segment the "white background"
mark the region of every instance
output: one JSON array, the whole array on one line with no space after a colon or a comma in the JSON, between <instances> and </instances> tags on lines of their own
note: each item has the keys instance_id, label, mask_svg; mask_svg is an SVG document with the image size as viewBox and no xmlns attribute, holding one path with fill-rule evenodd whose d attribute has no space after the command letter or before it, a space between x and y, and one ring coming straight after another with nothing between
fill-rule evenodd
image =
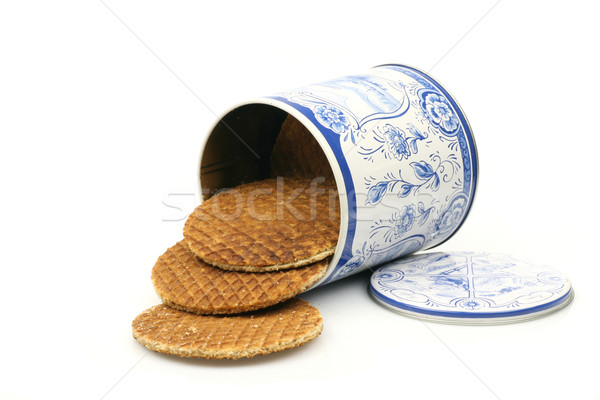
<instances>
[{"instance_id":1,"label":"white background","mask_svg":"<svg viewBox=\"0 0 600 400\"><path fill-rule=\"evenodd\" d=\"M92 1L4 2L0 6L0 202L1 262L0 399L230 398L231 394L246 398L312 398L320 392L332 391L337 399L352 395L403 398L518 399L600 399L597 362L600 357L599 290L598 231L599 81L597 46L600 30L592 2L444 1L291 2ZM196 164L204 135L222 111L241 100L365 70L374 65L391 62L408 64L430 72L455 96L467 114L475 134L480 157L480 182L472 213L458 234L437 250L482 250L508 253L557 266L570 277L577 295L570 307L537 321L503 326L471 327L425 323L394 314L374 303L366 293L369 274L361 274L302 295L321 310L325 324L324 334L306 346L279 354L238 361L187 360L151 353L131 338L131 321L138 313L159 302L149 278L156 257L182 237L183 220L196 204Z\"/></svg>"}]
</instances>

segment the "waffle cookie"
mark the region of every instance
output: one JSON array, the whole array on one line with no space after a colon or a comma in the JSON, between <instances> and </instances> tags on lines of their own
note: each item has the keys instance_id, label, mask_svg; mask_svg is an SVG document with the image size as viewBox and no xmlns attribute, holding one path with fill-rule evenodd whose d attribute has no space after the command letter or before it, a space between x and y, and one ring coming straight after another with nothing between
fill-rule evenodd
<instances>
[{"instance_id":1,"label":"waffle cookie","mask_svg":"<svg viewBox=\"0 0 600 400\"><path fill-rule=\"evenodd\" d=\"M263 272L297 267L314 263L333 254L338 238L340 221L339 200L335 184L326 181L292 177L263 180L246 184L216 194L197 207L188 218L184 227L184 237L190 249L206 263L228 270Z\"/></svg>"},{"instance_id":2,"label":"waffle cookie","mask_svg":"<svg viewBox=\"0 0 600 400\"><path fill-rule=\"evenodd\" d=\"M318 310L305 301L297 298L293 298L281 304L255 312L228 316L198 315L174 309L162 304L150 308L136 317L132 324L133 337L141 344L154 351L184 357L200 357L210 359L229 359L248 358L296 347L309 342L322 332L322 318Z\"/></svg>"},{"instance_id":3,"label":"waffle cookie","mask_svg":"<svg viewBox=\"0 0 600 400\"><path fill-rule=\"evenodd\" d=\"M282 302L305 290L325 275L328 263L326 259L305 267L280 271L260 273L228 271L209 265L201 260L190 250L185 242L181 240L159 257L152 271L152 282L157 293L164 303L174 308L198 314L231 314L260 309Z\"/></svg>"},{"instance_id":4,"label":"waffle cookie","mask_svg":"<svg viewBox=\"0 0 600 400\"><path fill-rule=\"evenodd\" d=\"M271 164L271 176L275 177L280 176L292 176L309 178L324 177L328 180L333 180L333 173L329 163L320 145L308 129L292 116L288 116L282 126L280 133L277 138L270 158Z\"/></svg>"}]
</instances>

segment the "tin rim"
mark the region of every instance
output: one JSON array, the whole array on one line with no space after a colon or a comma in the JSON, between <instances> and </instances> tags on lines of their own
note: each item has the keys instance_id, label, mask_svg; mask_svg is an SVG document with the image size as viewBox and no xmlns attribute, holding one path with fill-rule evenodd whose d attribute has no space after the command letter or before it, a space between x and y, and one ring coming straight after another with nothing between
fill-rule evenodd
<instances>
[{"instance_id":1,"label":"tin rim","mask_svg":"<svg viewBox=\"0 0 600 400\"><path fill-rule=\"evenodd\" d=\"M198 178L197 182L200 199L203 202L202 169L202 164L208 141L214 132L216 128L229 114L242 107L252 105L267 105L285 112L298 120L302 125L308 129L312 136L316 139L325 155L334 175L335 182L338 189L340 210L340 227L337 246L332 256L325 275L306 290L315 288L326 282L334 271L344 251L344 246L346 242L349 220L349 209L348 200L346 194L343 174L335 156L319 129L303 114L292 106L273 98L265 97L258 97L247 101L239 102L225 110L209 129L207 134L203 142L197 164Z\"/></svg>"},{"instance_id":2,"label":"tin rim","mask_svg":"<svg viewBox=\"0 0 600 400\"><path fill-rule=\"evenodd\" d=\"M369 296L377 303L397 314L420 320L424 322L431 322L448 324L453 325L498 325L516 323L534 320L556 312L568 306L574 298L574 291L571 287L568 292L561 297L547 304L527 310L520 310L516 312L499 315L495 315L492 313L475 315L466 313L456 314L432 311L409 307L383 296L376 292L371 284L369 284L368 291Z\"/></svg>"}]
</instances>

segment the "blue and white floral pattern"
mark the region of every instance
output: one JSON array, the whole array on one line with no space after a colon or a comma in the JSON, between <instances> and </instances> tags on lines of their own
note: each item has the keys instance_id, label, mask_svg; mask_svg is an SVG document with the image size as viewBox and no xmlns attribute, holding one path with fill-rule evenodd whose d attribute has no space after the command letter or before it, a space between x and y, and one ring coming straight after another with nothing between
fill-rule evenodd
<instances>
[{"instance_id":1,"label":"blue and white floral pattern","mask_svg":"<svg viewBox=\"0 0 600 400\"><path fill-rule=\"evenodd\" d=\"M408 133L401 129L390 124L384 126L373 131L373 139L375 143L373 147L362 145L361 144L359 154L365 156L364 159L374 162L376 158L377 153L383 154L386 160L394 158L398 160L408 159L412 155L418 153L418 142L423 141L428 138L427 132L420 132L411 122L407 126Z\"/></svg>"},{"instance_id":2,"label":"blue and white floral pattern","mask_svg":"<svg viewBox=\"0 0 600 400\"><path fill-rule=\"evenodd\" d=\"M570 283L566 277L553 268L498 254L467 252L455 252L451 253L433 253L417 255L389 263L375 271L371 278L370 289L375 298L383 304L400 312L429 319L433 318L466 319L476 320L480 319L494 320L503 319L507 323L513 318L529 318L533 315L539 315L562 307L572 299L572 292Z\"/></svg>"},{"instance_id":3,"label":"blue and white floral pattern","mask_svg":"<svg viewBox=\"0 0 600 400\"><path fill-rule=\"evenodd\" d=\"M334 132L338 134L344 134L349 127L349 122L346 116L338 109L334 107L325 105L319 105L315 107L314 113L316 118L321 124Z\"/></svg>"},{"instance_id":4,"label":"blue and white floral pattern","mask_svg":"<svg viewBox=\"0 0 600 400\"><path fill-rule=\"evenodd\" d=\"M390 217L385 220L381 219L375 222L371 227L370 239L378 235L385 242L397 242L402 238L412 229L415 222L422 226L427 220L430 214L435 208L433 206L426 209L423 202L419 202L417 206L413 204L405 206L398 212L393 213Z\"/></svg>"},{"instance_id":5,"label":"blue and white floral pattern","mask_svg":"<svg viewBox=\"0 0 600 400\"><path fill-rule=\"evenodd\" d=\"M432 236L436 236L443 235L453 230L463 219L467 211L468 200L464 194L458 194L450 203L446 209L442 213L434 222Z\"/></svg>"},{"instance_id":6,"label":"blue and white floral pattern","mask_svg":"<svg viewBox=\"0 0 600 400\"><path fill-rule=\"evenodd\" d=\"M371 267L377 265L384 263L401 255L410 254L415 252L424 246L424 236L420 235L414 235L394 243L386 245L378 241L372 241L367 247L367 241L363 242L362 248L356 250L354 255L345 263L334 270L330 280L336 280Z\"/></svg>"},{"instance_id":7,"label":"blue and white floral pattern","mask_svg":"<svg viewBox=\"0 0 600 400\"><path fill-rule=\"evenodd\" d=\"M340 243L327 276L320 285L404 255L440 244L451 236L465 219L474 195L477 169L475 149L469 126L456 103L438 83L425 74L412 68L396 65L385 65L371 69L368 74L351 76L298 89L272 97L271 101L284 103L286 110L314 127L311 131L320 133L321 144L329 147L338 162L333 171L346 194L348 223L345 227L345 243Z\"/></svg>"},{"instance_id":8,"label":"blue and white floral pattern","mask_svg":"<svg viewBox=\"0 0 600 400\"><path fill-rule=\"evenodd\" d=\"M457 171L460 170L460 165L455 155L451 154L447 159L442 161L438 154L431 155L431 161L437 164L436 169L429 163L423 160L409 163L418 182L412 183L407 181L402 178L401 169L397 174L387 173L382 180L378 180L372 177L365 178L365 184L367 191L367 197L365 201L365 205L370 205L378 204L383 198L388 191L393 192L398 184L399 186L397 197L406 197L412 194L416 194L423 188L427 189L433 192L437 192L443 179L443 181L447 182L452 179Z\"/></svg>"},{"instance_id":9,"label":"blue and white floral pattern","mask_svg":"<svg viewBox=\"0 0 600 400\"><path fill-rule=\"evenodd\" d=\"M403 131L391 125L387 124L384 128L384 137L390 154L397 159L400 160L406 158L407 160L411 153L410 151L408 142Z\"/></svg>"},{"instance_id":10,"label":"blue and white floral pattern","mask_svg":"<svg viewBox=\"0 0 600 400\"><path fill-rule=\"evenodd\" d=\"M427 117L432 124L442 130L445 134L450 135L454 134L457 130L459 126L459 121L454 110L453 110L448 101L443 95L435 91L426 90L421 92L420 91L421 105Z\"/></svg>"}]
</instances>

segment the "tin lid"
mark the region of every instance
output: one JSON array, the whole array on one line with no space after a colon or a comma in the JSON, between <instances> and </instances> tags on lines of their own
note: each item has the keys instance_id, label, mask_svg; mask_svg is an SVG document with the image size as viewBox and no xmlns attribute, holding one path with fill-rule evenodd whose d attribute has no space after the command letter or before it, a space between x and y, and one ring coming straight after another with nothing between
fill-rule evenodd
<instances>
[{"instance_id":1,"label":"tin lid","mask_svg":"<svg viewBox=\"0 0 600 400\"><path fill-rule=\"evenodd\" d=\"M373 273L370 282L370 293L377 302L402 314L430 321L480 325L516 322L537 318L562 308L569 304L573 297L573 292L569 280L557 270L548 266L534 264L507 255L488 253L464 252L436 252L417 255L397 260L382 266Z\"/></svg>"}]
</instances>

